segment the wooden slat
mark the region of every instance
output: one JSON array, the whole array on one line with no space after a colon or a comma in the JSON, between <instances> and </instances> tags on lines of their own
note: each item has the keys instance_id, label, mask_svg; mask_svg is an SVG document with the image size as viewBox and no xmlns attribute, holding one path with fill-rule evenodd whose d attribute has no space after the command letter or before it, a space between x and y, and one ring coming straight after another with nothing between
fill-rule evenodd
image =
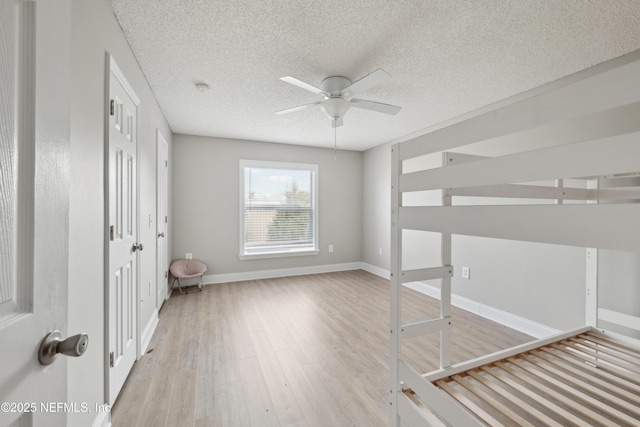
<instances>
[{"instance_id":1,"label":"wooden slat","mask_svg":"<svg viewBox=\"0 0 640 427\"><path fill-rule=\"evenodd\" d=\"M597 333L588 332L553 342L546 342L538 348L533 348L516 355L506 356L491 365L484 365L454 374L436 382L438 386L490 425L504 423L505 416L521 425L537 424L529 420L537 419L546 425L582 425L594 423L605 425L636 425L640 417L640 385L637 376L629 370L640 363L640 350ZM597 363L605 369L600 369L585 363L590 361ZM501 398L510 402L513 406L505 406ZM526 400L513 393L520 393Z\"/></svg>"},{"instance_id":2,"label":"wooden slat","mask_svg":"<svg viewBox=\"0 0 640 427\"><path fill-rule=\"evenodd\" d=\"M615 421L617 425L621 421L628 423L633 424L635 420L626 414L597 399L573 386L575 382L571 381L572 384L568 384L555 377L536 363L531 361L524 362L524 356L517 358L509 358L508 361L522 369L551 384L557 389L561 390L565 398L575 399L576 402L584 402L584 407L588 408L590 416L597 417L605 422L610 421ZM596 389L592 388L591 392L595 393ZM603 413L607 414L606 418Z\"/></svg>"},{"instance_id":3,"label":"wooden slat","mask_svg":"<svg viewBox=\"0 0 640 427\"><path fill-rule=\"evenodd\" d=\"M401 326L401 337L405 338L443 330L451 330L451 317L444 318L432 319L421 321L405 324Z\"/></svg>"},{"instance_id":4,"label":"wooden slat","mask_svg":"<svg viewBox=\"0 0 640 427\"><path fill-rule=\"evenodd\" d=\"M450 386L445 380L439 380L436 384L443 390L474 413L481 419L492 427L505 426L505 424L500 421L490 413L487 411L473 399L463 393L459 390Z\"/></svg>"},{"instance_id":5,"label":"wooden slat","mask_svg":"<svg viewBox=\"0 0 640 427\"><path fill-rule=\"evenodd\" d=\"M559 244L574 246L635 251L640 251L640 233L629 232L640 216L640 205L625 205L607 204L600 205L580 204L564 205L478 206L420 207L400 207L401 226L406 229L430 231L476 236Z\"/></svg>"},{"instance_id":6,"label":"wooden slat","mask_svg":"<svg viewBox=\"0 0 640 427\"><path fill-rule=\"evenodd\" d=\"M546 385L538 379L538 377L529 371L515 366L509 366L505 363L501 362L497 362L496 365L510 374L526 382L530 387L534 387L551 398L563 404L576 410L579 414L584 415L591 419L607 425L610 423L610 420L580 402L568 398L565 394L561 393Z\"/></svg>"},{"instance_id":7,"label":"wooden slat","mask_svg":"<svg viewBox=\"0 0 640 427\"><path fill-rule=\"evenodd\" d=\"M638 348L640 348L640 341L636 340L635 342L638 346L630 345L622 341L611 336L609 331L606 335L603 333L595 333L592 331L587 334L590 339L594 340L598 340L613 348L618 348L627 352L631 355L634 355L640 357L638 354Z\"/></svg>"},{"instance_id":8,"label":"wooden slat","mask_svg":"<svg viewBox=\"0 0 640 427\"><path fill-rule=\"evenodd\" d=\"M476 370L472 370L467 372L468 375L472 377L485 386L509 401L513 405L518 407L522 411L527 413L539 421L550 427L563 427L562 425L525 401L516 397L513 393L509 393L505 388L500 386L488 378L481 375Z\"/></svg>"},{"instance_id":9,"label":"wooden slat","mask_svg":"<svg viewBox=\"0 0 640 427\"><path fill-rule=\"evenodd\" d=\"M483 400L517 424L515 425L522 427L534 427L534 425L515 411L505 405L499 400L493 397L491 394L474 384L465 377L458 375L454 375L452 378L455 382L466 389L471 393L475 394L478 398Z\"/></svg>"},{"instance_id":10,"label":"wooden slat","mask_svg":"<svg viewBox=\"0 0 640 427\"><path fill-rule=\"evenodd\" d=\"M453 267L449 265L448 266L436 267L419 269L409 270L402 271L401 280L402 283L406 283L418 281L438 279L445 278L453 276Z\"/></svg>"},{"instance_id":11,"label":"wooden slat","mask_svg":"<svg viewBox=\"0 0 640 427\"><path fill-rule=\"evenodd\" d=\"M627 400L619 397L611 392L604 382L602 386L594 384L582 375L572 376L558 367L554 366L545 360L541 360L533 357L529 354L524 354L520 357L535 365L549 374L560 380L570 387L579 389L585 392L598 397L601 401L605 401L610 405L616 406L623 409L628 412L633 413L640 419L640 408Z\"/></svg>"},{"instance_id":12,"label":"wooden slat","mask_svg":"<svg viewBox=\"0 0 640 427\"><path fill-rule=\"evenodd\" d=\"M593 371L589 372L585 370L578 369L572 366L570 361L551 352L543 349L532 353L537 357L560 369L569 373L582 381L594 384L603 389L622 397L627 401L633 402L636 406L636 410L640 410L640 394L635 394L627 390L612 383L613 378L617 380L617 377L610 376L608 381L594 375ZM606 377L610 373L601 372L602 376Z\"/></svg>"},{"instance_id":13,"label":"wooden slat","mask_svg":"<svg viewBox=\"0 0 640 427\"><path fill-rule=\"evenodd\" d=\"M634 172L640 168L640 146L637 142L640 132L631 133L607 138L513 154L447 167L438 168L404 174L399 177L400 192L435 190L440 189L541 181L562 178L571 178L591 176L601 176L623 172ZM640 121L635 119L640 125Z\"/></svg>"},{"instance_id":14,"label":"wooden slat","mask_svg":"<svg viewBox=\"0 0 640 427\"><path fill-rule=\"evenodd\" d=\"M557 350L561 351L583 363L591 363L594 367L599 369L599 364L596 365L596 355L595 351L590 354L583 352L578 346L568 345L552 344L551 347ZM616 377L628 382L640 385L638 381L637 375L630 376L628 373L621 370L617 367L612 365L607 365L609 371L611 371ZM571 346L572 350L569 349Z\"/></svg>"},{"instance_id":15,"label":"wooden slat","mask_svg":"<svg viewBox=\"0 0 640 427\"><path fill-rule=\"evenodd\" d=\"M549 415L556 414L565 419L567 423L578 426L584 425L584 420L576 416L572 413L557 405L552 400L548 400L529 387L526 387L516 380L510 373L500 369L496 371L487 366L484 366L479 369L489 374L498 380L512 387L527 396L533 402L537 402L542 407L549 411Z\"/></svg>"},{"instance_id":16,"label":"wooden slat","mask_svg":"<svg viewBox=\"0 0 640 427\"><path fill-rule=\"evenodd\" d=\"M609 347L597 344L587 340L582 337L576 337L569 340L593 350L596 358L601 359L606 359L602 356L606 355L608 360L620 367L626 369L631 370L640 374L640 359L622 354L613 350Z\"/></svg>"}]
</instances>

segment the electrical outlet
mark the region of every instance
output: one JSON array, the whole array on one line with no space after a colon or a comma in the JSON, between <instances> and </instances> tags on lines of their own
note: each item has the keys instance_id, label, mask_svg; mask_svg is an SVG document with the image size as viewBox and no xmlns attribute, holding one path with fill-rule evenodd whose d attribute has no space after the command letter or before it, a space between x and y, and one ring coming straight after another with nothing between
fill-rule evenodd
<instances>
[{"instance_id":1,"label":"electrical outlet","mask_svg":"<svg viewBox=\"0 0 640 427\"><path fill-rule=\"evenodd\" d=\"M464 266L462 268L461 274L462 278L466 279L470 279L470 267Z\"/></svg>"},{"instance_id":2,"label":"electrical outlet","mask_svg":"<svg viewBox=\"0 0 640 427\"><path fill-rule=\"evenodd\" d=\"M192 253L186 253L186 254L185 258L188 259L192 259Z\"/></svg>"},{"instance_id":3,"label":"electrical outlet","mask_svg":"<svg viewBox=\"0 0 640 427\"><path fill-rule=\"evenodd\" d=\"M334 250L334 246L333 245L330 245L328 246L328 250L331 254Z\"/></svg>"}]
</instances>

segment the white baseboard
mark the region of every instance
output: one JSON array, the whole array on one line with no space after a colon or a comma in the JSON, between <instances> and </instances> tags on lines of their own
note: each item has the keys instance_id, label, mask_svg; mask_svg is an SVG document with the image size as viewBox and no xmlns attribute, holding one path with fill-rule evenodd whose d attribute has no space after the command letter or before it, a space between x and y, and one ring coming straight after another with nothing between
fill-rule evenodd
<instances>
[{"instance_id":1,"label":"white baseboard","mask_svg":"<svg viewBox=\"0 0 640 427\"><path fill-rule=\"evenodd\" d=\"M156 308L153 313L149 321L145 327L141 334L141 351L140 356L143 356L146 352L150 342L153 334L159 322L158 309Z\"/></svg>"},{"instance_id":2,"label":"white baseboard","mask_svg":"<svg viewBox=\"0 0 640 427\"><path fill-rule=\"evenodd\" d=\"M362 263L357 262L351 263L335 264L293 268L266 270L247 272L205 275L202 281L206 284L213 284L272 278L285 277L332 272L354 270L362 268Z\"/></svg>"},{"instance_id":3,"label":"white baseboard","mask_svg":"<svg viewBox=\"0 0 640 427\"><path fill-rule=\"evenodd\" d=\"M361 269L378 276L388 280L390 279L390 273L389 271L373 265L366 263L362 262L360 268Z\"/></svg>"},{"instance_id":4,"label":"white baseboard","mask_svg":"<svg viewBox=\"0 0 640 427\"><path fill-rule=\"evenodd\" d=\"M561 332L561 331L513 314L472 300L452 293L452 305L516 330L532 336L539 339L547 337ZM440 299L440 288L423 282L412 282L404 284L409 288L413 289L436 299Z\"/></svg>"},{"instance_id":5,"label":"white baseboard","mask_svg":"<svg viewBox=\"0 0 640 427\"><path fill-rule=\"evenodd\" d=\"M96 414L97 415L92 424L92 427L111 427L110 414L109 412L101 411Z\"/></svg>"}]
</instances>

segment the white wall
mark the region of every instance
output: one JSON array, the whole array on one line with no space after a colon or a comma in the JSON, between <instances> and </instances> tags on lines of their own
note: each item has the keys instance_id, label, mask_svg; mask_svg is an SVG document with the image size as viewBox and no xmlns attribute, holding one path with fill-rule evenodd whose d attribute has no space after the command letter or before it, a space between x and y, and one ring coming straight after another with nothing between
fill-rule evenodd
<instances>
[{"instance_id":1,"label":"white wall","mask_svg":"<svg viewBox=\"0 0 640 427\"><path fill-rule=\"evenodd\" d=\"M280 144L180 135L174 135L173 154L173 181L174 195L171 201L173 208L173 218L169 221L173 228L172 259L184 258L188 251L208 265L207 275L247 273L266 270L300 268L358 262L362 259L361 249L362 231L360 224L362 216L362 152L338 151L336 161L333 150ZM310 163L319 164L319 241L320 251L318 255L246 260L239 260L239 159ZM331 243L334 247L334 253L329 253L327 249Z\"/></svg>"},{"instance_id":2,"label":"white wall","mask_svg":"<svg viewBox=\"0 0 640 427\"><path fill-rule=\"evenodd\" d=\"M171 132L106 0L73 0L72 7L71 179L70 198L69 284L69 333L87 332L90 339L89 348L83 356L68 361L68 398L70 402L104 403L105 399L104 384L104 233L104 160L105 52L111 53L141 100L139 119L139 183L141 228L140 241L146 246L140 257L140 278L143 285L151 281L155 292L155 227L150 228L144 220L150 213L155 220L155 131L159 127L171 145ZM93 424L96 414L70 413L68 426L86 426ZM155 293L150 297L144 296L141 309L141 322L145 325L155 309Z\"/></svg>"}]
</instances>

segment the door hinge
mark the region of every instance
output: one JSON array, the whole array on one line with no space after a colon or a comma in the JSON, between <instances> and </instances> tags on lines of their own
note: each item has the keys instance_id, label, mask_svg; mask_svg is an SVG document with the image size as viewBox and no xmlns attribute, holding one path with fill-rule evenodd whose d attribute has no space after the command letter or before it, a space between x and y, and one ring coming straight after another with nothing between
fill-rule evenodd
<instances>
[{"instance_id":1,"label":"door hinge","mask_svg":"<svg viewBox=\"0 0 640 427\"><path fill-rule=\"evenodd\" d=\"M109 356L110 362L110 367L114 367L114 352L110 352L110 358Z\"/></svg>"},{"instance_id":2,"label":"door hinge","mask_svg":"<svg viewBox=\"0 0 640 427\"><path fill-rule=\"evenodd\" d=\"M115 232L114 227L112 224L109 228L109 235L110 241L113 241L115 237Z\"/></svg>"},{"instance_id":3,"label":"door hinge","mask_svg":"<svg viewBox=\"0 0 640 427\"><path fill-rule=\"evenodd\" d=\"M110 100L110 114L112 117L115 113L115 104L114 100Z\"/></svg>"},{"instance_id":4,"label":"door hinge","mask_svg":"<svg viewBox=\"0 0 640 427\"><path fill-rule=\"evenodd\" d=\"M168 167L168 162L169 161L165 160L165 167Z\"/></svg>"},{"instance_id":5,"label":"door hinge","mask_svg":"<svg viewBox=\"0 0 640 427\"><path fill-rule=\"evenodd\" d=\"M165 216L165 223L168 223L168 216Z\"/></svg>"},{"instance_id":6,"label":"door hinge","mask_svg":"<svg viewBox=\"0 0 640 427\"><path fill-rule=\"evenodd\" d=\"M169 272L165 271L165 278L168 278L168 273Z\"/></svg>"}]
</instances>

